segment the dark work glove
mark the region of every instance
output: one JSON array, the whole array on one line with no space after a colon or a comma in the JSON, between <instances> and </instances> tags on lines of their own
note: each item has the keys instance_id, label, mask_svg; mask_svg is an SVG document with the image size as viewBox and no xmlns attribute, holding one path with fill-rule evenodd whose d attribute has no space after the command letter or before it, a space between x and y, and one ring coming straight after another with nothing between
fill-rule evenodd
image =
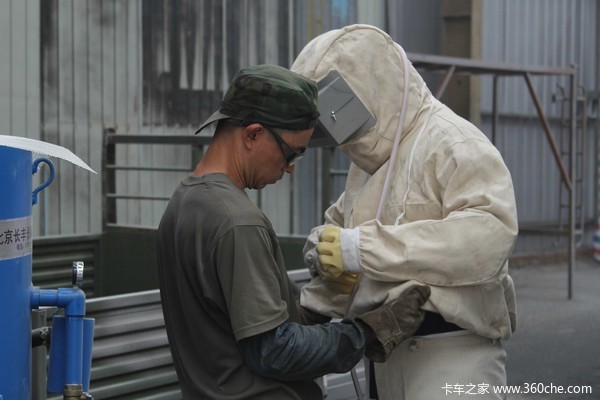
<instances>
[{"instance_id":1,"label":"dark work glove","mask_svg":"<svg viewBox=\"0 0 600 400\"><path fill-rule=\"evenodd\" d=\"M405 290L398 298L374 310L358 316L355 319L369 326L375 335L375 339L371 341L367 344L365 354L367 358L374 362L385 362L393 350L403 341L413 335L424 319L425 312L420 309L430 296L430 286L414 285Z\"/></svg>"}]
</instances>

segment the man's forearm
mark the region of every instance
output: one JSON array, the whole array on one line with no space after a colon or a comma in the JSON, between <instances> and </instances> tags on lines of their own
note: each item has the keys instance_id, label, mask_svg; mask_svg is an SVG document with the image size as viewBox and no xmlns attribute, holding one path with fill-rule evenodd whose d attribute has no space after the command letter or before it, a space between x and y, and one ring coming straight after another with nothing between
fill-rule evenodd
<instances>
[{"instance_id":1,"label":"man's forearm","mask_svg":"<svg viewBox=\"0 0 600 400\"><path fill-rule=\"evenodd\" d=\"M363 356L366 344L373 338L373 333L369 328L356 321L349 320L339 323L330 323L321 325L305 326L294 323L287 322L270 331L242 340L240 346L249 369L258 375L280 380L293 380L298 381L311 380L329 373L343 373L349 371Z\"/></svg>"}]
</instances>

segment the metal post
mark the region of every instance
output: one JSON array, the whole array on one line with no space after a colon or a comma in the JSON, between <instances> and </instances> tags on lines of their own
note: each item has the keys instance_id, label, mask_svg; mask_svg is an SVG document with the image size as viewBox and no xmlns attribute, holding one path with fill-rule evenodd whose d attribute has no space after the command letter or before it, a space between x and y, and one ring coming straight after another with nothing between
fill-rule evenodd
<instances>
[{"instance_id":1,"label":"metal post","mask_svg":"<svg viewBox=\"0 0 600 400\"><path fill-rule=\"evenodd\" d=\"M577 96L576 92L577 78L576 68L570 78L571 92L570 99L571 103L570 112L570 171L570 179L573 184L570 191L569 202L569 227L568 231L569 237L569 246L568 254L569 258L568 265L568 299L571 299L573 294L573 272L576 260L575 228L576 218L575 205L576 207L576 192L574 187L576 176L576 164L575 160L576 144L576 106Z\"/></svg>"},{"instance_id":2,"label":"metal post","mask_svg":"<svg viewBox=\"0 0 600 400\"><path fill-rule=\"evenodd\" d=\"M498 115L498 75L494 73L493 80L493 89L492 100L493 104L492 109L492 126L491 139L492 143L496 146L497 137Z\"/></svg>"},{"instance_id":3,"label":"metal post","mask_svg":"<svg viewBox=\"0 0 600 400\"><path fill-rule=\"evenodd\" d=\"M115 143L109 143L107 139L109 134L114 134L114 129L109 128L104 130L104 137L103 166L103 189L104 195L102 196L103 204L103 230L105 231L108 224L116 223L116 199L112 199L107 196L108 193L116 193L116 174L114 170L107 169L106 166L111 164L115 164L116 156Z\"/></svg>"},{"instance_id":4,"label":"metal post","mask_svg":"<svg viewBox=\"0 0 600 400\"><path fill-rule=\"evenodd\" d=\"M46 382L48 349L47 348L48 342L44 342L40 345L36 345L32 344L32 363L31 386L31 400L46 400L47 398ZM47 309L40 310L31 310L32 328L35 332L36 329L40 330L44 329L47 334L46 340L49 340L49 330L47 326Z\"/></svg>"},{"instance_id":5,"label":"metal post","mask_svg":"<svg viewBox=\"0 0 600 400\"><path fill-rule=\"evenodd\" d=\"M455 70L456 70L456 66L452 65L454 66L451 66L447 69L442 81L436 90L435 95L434 95L437 99L441 99L443 95L450 80L454 74Z\"/></svg>"},{"instance_id":6,"label":"metal post","mask_svg":"<svg viewBox=\"0 0 600 400\"><path fill-rule=\"evenodd\" d=\"M549 123L542 109L541 103L532 84L530 74L525 72L523 75L538 114L538 116L542 125L556 162L561 174L563 181L569 190L573 192L573 182L562 161L559 147L556 143Z\"/></svg>"}]
</instances>

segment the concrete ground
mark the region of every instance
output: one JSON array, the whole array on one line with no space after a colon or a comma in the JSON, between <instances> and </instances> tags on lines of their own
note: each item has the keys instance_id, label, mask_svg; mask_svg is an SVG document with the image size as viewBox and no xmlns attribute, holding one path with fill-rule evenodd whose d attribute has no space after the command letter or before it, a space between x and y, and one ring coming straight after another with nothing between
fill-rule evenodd
<instances>
[{"instance_id":1,"label":"concrete ground","mask_svg":"<svg viewBox=\"0 0 600 400\"><path fill-rule=\"evenodd\" d=\"M568 300L568 265L563 262L554 264L511 267L510 272L516 285L518 319L517 330L513 337L504 343L508 353L507 366L508 385L518 385L525 391L526 386L537 392L544 390L545 394L533 393L518 395L509 395L509 399L537 400L542 399L582 399L600 399L600 265L589 257L579 256L574 269L572 299ZM559 386L567 390L568 385L579 391L587 390L587 394L558 394Z\"/></svg>"}]
</instances>

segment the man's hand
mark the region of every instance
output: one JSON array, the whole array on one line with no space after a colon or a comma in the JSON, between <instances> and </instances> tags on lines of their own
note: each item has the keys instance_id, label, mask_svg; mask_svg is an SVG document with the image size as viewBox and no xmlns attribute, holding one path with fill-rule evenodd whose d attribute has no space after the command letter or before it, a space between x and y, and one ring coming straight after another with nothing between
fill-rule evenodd
<instances>
[{"instance_id":1,"label":"man's hand","mask_svg":"<svg viewBox=\"0 0 600 400\"><path fill-rule=\"evenodd\" d=\"M358 282L358 274L354 273L344 272L339 277L334 280L327 280L323 277L323 281L326 287L333 291L337 293L346 294L351 294L354 288Z\"/></svg>"},{"instance_id":2,"label":"man's hand","mask_svg":"<svg viewBox=\"0 0 600 400\"><path fill-rule=\"evenodd\" d=\"M319 234L319 241L316 246L317 258L316 266L319 274L327 287L338 293L347 294L351 293L358 281L358 276L361 270L358 260L358 229L343 229L337 226L331 225L326 225Z\"/></svg>"},{"instance_id":3,"label":"man's hand","mask_svg":"<svg viewBox=\"0 0 600 400\"><path fill-rule=\"evenodd\" d=\"M312 277L317 276L319 272L317 267L318 261L318 255L316 247L319 242L319 237L322 231L326 225L320 225L312 229L308 236L305 244L302 251L303 255L303 260L305 265L309 270Z\"/></svg>"},{"instance_id":4,"label":"man's hand","mask_svg":"<svg viewBox=\"0 0 600 400\"><path fill-rule=\"evenodd\" d=\"M424 312L421 308L429 298L431 291L429 286L414 285L402 292L398 298L372 311L368 312L356 317L357 320L369 326L375 334L376 339L367 345L365 355L371 360L375 362L385 362L394 349L403 341L412 336L419 327L424 318Z\"/></svg>"},{"instance_id":5,"label":"man's hand","mask_svg":"<svg viewBox=\"0 0 600 400\"><path fill-rule=\"evenodd\" d=\"M342 250L340 236L340 227L330 225L324 228L319 237L319 242L317 246L318 259L321 267L319 272L323 279L326 280L334 281L341 276L344 271L343 263Z\"/></svg>"}]
</instances>

